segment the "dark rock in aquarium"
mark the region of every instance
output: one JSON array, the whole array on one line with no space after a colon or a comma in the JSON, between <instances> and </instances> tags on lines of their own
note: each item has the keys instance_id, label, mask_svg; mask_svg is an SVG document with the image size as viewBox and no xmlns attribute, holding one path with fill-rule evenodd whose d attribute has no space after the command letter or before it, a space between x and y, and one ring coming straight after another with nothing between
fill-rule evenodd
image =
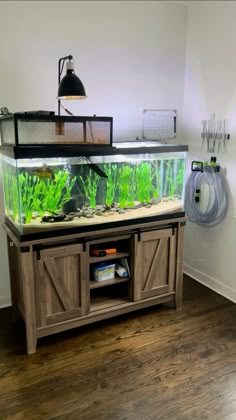
<instances>
[{"instance_id":1,"label":"dark rock in aquarium","mask_svg":"<svg viewBox=\"0 0 236 420\"><path fill-rule=\"evenodd\" d=\"M116 211L108 211L102 214L102 215L106 217L107 216L111 216L116 214Z\"/></svg>"},{"instance_id":2,"label":"dark rock in aquarium","mask_svg":"<svg viewBox=\"0 0 236 420\"><path fill-rule=\"evenodd\" d=\"M43 223L52 223L57 222L64 221L64 220L66 216L65 214L57 214L59 215L47 216L43 216L42 220L40 221Z\"/></svg>"},{"instance_id":3,"label":"dark rock in aquarium","mask_svg":"<svg viewBox=\"0 0 236 420\"><path fill-rule=\"evenodd\" d=\"M67 213L76 212L77 210L77 204L78 206L77 198L71 198L70 200L63 205L63 212Z\"/></svg>"},{"instance_id":4,"label":"dark rock in aquarium","mask_svg":"<svg viewBox=\"0 0 236 420\"><path fill-rule=\"evenodd\" d=\"M32 219L36 219L38 216L38 212L33 212L32 215Z\"/></svg>"},{"instance_id":5,"label":"dark rock in aquarium","mask_svg":"<svg viewBox=\"0 0 236 420\"><path fill-rule=\"evenodd\" d=\"M104 213L100 210L98 210L94 213L98 216L102 216L103 214Z\"/></svg>"},{"instance_id":6,"label":"dark rock in aquarium","mask_svg":"<svg viewBox=\"0 0 236 420\"><path fill-rule=\"evenodd\" d=\"M95 215L91 213L87 213L86 216L86 218L93 218L94 216Z\"/></svg>"},{"instance_id":7,"label":"dark rock in aquarium","mask_svg":"<svg viewBox=\"0 0 236 420\"><path fill-rule=\"evenodd\" d=\"M151 203L151 204L156 205L160 203L161 202L161 198L159 197L157 198L152 198Z\"/></svg>"},{"instance_id":8,"label":"dark rock in aquarium","mask_svg":"<svg viewBox=\"0 0 236 420\"><path fill-rule=\"evenodd\" d=\"M83 205L82 207L82 211L86 211L90 209L89 208L87 205Z\"/></svg>"},{"instance_id":9,"label":"dark rock in aquarium","mask_svg":"<svg viewBox=\"0 0 236 420\"><path fill-rule=\"evenodd\" d=\"M74 216L68 215L67 215L64 220L64 221L68 222L73 220L74 218Z\"/></svg>"},{"instance_id":10,"label":"dark rock in aquarium","mask_svg":"<svg viewBox=\"0 0 236 420\"><path fill-rule=\"evenodd\" d=\"M97 211L101 211L105 209L105 205L97 205L96 208Z\"/></svg>"},{"instance_id":11,"label":"dark rock in aquarium","mask_svg":"<svg viewBox=\"0 0 236 420\"><path fill-rule=\"evenodd\" d=\"M120 214L125 214L126 212L124 209L120 208L118 208L117 212Z\"/></svg>"},{"instance_id":12,"label":"dark rock in aquarium","mask_svg":"<svg viewBox=\"0 0 236 420\"><path fill-rule=\"evenodd\" d=\"M144 202L143 207L147 208L151 208L153 206L149 203L145 203Z\"/></svg>"},{"instance_id":13,"label":"dark rock in aquarium","mask_svg":"<svg viewBox=\"0 0 236 420\"><path fill-rule=\"evenodd\" d=\"M80 210L75 213L75 217L80 217L84 216L84 212L81 210Z\"/></svg>"}]
</instances>

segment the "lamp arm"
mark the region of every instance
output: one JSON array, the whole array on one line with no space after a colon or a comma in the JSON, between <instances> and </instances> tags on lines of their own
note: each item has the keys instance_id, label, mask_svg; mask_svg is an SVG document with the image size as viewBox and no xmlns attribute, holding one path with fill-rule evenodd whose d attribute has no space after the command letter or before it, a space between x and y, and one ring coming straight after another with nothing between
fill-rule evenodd
<instances>
[{"instance_id":1,"label":"lamp arm","mask_svg":"<svg viewBox=\"0 0 236 420\"><path fill-rule=\"evenodd\" d=\"M58 86L59 86L61 79L61 75L63 70L64 64L67 59L72 60L73 58L72 54L67 56L63 57L58 60ZM61 103L60 105L60 100L58 100L58 115L60 115L60 109Z\"/></svg>"}]
</instances>

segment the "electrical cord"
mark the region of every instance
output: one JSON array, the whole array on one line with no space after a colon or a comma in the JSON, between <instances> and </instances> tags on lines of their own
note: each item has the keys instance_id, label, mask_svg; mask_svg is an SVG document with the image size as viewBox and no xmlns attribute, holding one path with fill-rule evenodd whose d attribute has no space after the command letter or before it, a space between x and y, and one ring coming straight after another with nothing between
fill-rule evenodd
<instances>
[{"instance_id":1,"label":"electrical cord","mask_svg":"<svg viewBox=\"0 0 236 420\"><path fill-rule=\"evenodd\" d=\"M227 187L225 178L220 172L216 172L214 168L206 165L203 172L197 171L192 171L187 180L185 194L185 206L186 214L190 221L206 227L212 227L220 223L224 218L228 210L229 200ZM202 200L201 193L205 186L208 186L208 198L205 203L204 208L201 204ZM196 200L196 191L200 192L200 200Z\"/></svg>"}]
</instances>

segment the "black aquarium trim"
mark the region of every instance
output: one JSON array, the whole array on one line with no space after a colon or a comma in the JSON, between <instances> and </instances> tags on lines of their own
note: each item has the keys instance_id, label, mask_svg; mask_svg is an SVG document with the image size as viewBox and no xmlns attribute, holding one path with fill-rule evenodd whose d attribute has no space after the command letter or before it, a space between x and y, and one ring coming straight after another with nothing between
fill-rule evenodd
<instances>
[{"instance_id":1,"label":"black aquarium trim","mask_svg":"<svg viewBox=\"0 0 236 420\"><path fill-rule=\"evenodd\" d=\"M188 145L160 145L148 147L141 146L141 147L119 148L109 145L97 145L93 144L89 145L63 145L53 144L55 145L15 146L0 146L0 152L14 159L46 158L67 158L85 156L104 156L127 155L148 154L171 153L188 151Z\"/></svg>"},{"instance_id":2,"label":"black aquarium trim","mask_svg":"<svg viewBox=\"0 0 236 420\"><path fill-rule=\"evenodd\" d=\"M69 145L61 145L55 144L55 145L15 146L0 146L0 153L1 153L10 157L17 160L20 159L43 158L67 158L85 156L95 156L114 155L117 149L110 145L93 145L95 144L87 145Z\"/></svg>"},{"instance_id":3,"label":"black aquarium trim","mask_svg":"<svg viewBox=\"0 0 236 420\"><path fill-rule=\"evenodd\" d=\"M5 224L13 231L15 235L21 242L42 239L50 238L54 238L58 236L62 236L92 232L98 232L105 229L112 229L121 227L125 227L148 223L153 222L163 221L171 219L176 219L180 218L185 217L185 211L181 210L182 211L172 213L168 213L160 215L152 216L113 222L104 223L70 228L62 228L57 230L53 230L35 233L25 234L21 235L12 222L6 217Z\"/></svg>"}]
</instances>

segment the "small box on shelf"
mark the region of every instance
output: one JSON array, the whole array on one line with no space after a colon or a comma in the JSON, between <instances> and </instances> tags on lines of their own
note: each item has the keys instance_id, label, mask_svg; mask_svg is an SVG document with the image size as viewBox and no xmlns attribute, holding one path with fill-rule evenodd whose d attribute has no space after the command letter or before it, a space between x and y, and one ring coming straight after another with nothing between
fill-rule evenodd
<instances>
[{"instance_id":1,"label":"small box on shelf","mask_svg":"<svg viewBox=\"0 0 236 420\"><path fill-rule=\"evenodd\" d=\"M115 276L115 264L111 264L101 263L102 264L95 265L93 269L94 276L94 280L99 282L109 280L114 278Z\"/></svg>"}]
</instances>

